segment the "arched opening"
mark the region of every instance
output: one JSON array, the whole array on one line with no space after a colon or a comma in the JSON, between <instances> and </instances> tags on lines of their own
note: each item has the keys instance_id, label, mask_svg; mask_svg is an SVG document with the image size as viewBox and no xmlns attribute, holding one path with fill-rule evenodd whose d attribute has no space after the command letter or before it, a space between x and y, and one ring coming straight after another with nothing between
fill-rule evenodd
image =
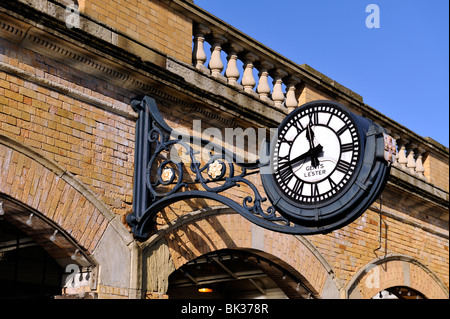
<instances>
[{"instance_id":1,"label":"arched opening","mask_svg":"<svg viewBox=\"0 0 450 319\"><path fill-rule=\"evenodd\" d=\"M397 254L388 254L380 258L377 258L360 269L353 278L349 281L347 291L349 299L415 299L448 299L448 291L443 281L432 271L418 260L410 256Z\"/></svg>"},{"instance_id":2,"label":"arched opening","mask_svg":"<svg viewBox=\"0 0 450 319\"><path fill-rule=\"evenodd\" d=\"M89 281L93 264L86 258L80 249L67 234L39 212L33 211L16 201L0 195L0 298L17 299L51 299L63 295L65 290L84 285Z\"/></svg>"},{"instance_id":3,"label":"arched opening","mask_svg":"<svg viewBox=\"0 0 450 319\"><path fill-rule=\"evenodd\" d=\"M61 295L62 279L64 268L60 265L35 241L26 234L2 218L0 218L0 298L52 298L56 295Z\"/></svg>"},{"instance_id":4,"label":"arched opening","mask_svg":"<svg viewBox=\"0 0 450 319\"><path fill-rule=\"evenodd\" d=\"M130 272L128 268L131 262L131 255L134 247L132 236L109 208L86 186L62 166L48 159L39 152L24 145L20 142L0 134L0 204L0 217L24 233L46 251L65 271L62 279L63 285L61 294L66 298L94 298L105 296L127 295L130 282ZM110 242L114 242L114 250L110 246ZM98 287L104 288L100 293ZM137 295L133 289L133 297ZM101 266L102 274L98 273Z\"/></svg>"},{"instance_id":5,"label":"arched opening","mask_svg":"<svg viewBox=\"0 0 450 319\"><path fill-rule=\"evenodd\" d=\"M248 250L228 249L213 251L191 260L175 271L169 277L169 288L167 292L169 298L177 299L186 298L193 299L197 298L218 299L230 298L241 299L302 299L315 298L315 295L294 270L285 268L276 260Z\"/></svg>"},{"instance_id":6,"label":"arched opening","mask_svg":"<svg viewBox=\"0 0 450 319\"><path fill-rule=\"evenodd\" d=\"M426 299L426 298L423 294L416 290L410 287L402 286L395 286L383 290L376 294L376 295L371 298L374 299Z\"/></svg>"}]
</instances>

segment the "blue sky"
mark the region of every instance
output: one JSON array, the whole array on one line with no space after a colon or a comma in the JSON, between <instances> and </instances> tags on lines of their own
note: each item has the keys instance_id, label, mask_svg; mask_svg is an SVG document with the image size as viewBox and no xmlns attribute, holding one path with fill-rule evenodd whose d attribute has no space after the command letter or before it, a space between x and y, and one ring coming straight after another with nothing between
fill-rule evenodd
<instances>
[{"instance_id":1,"label":"blue sky","mask_svg":"<svg viewBox=\"0 0 450 319\"><path fill-rule=\"evenodd\" d=\"M307 64L362 96L365 103L422 136L428 136L448 147L449 139L449 0L371 0L367 1L361 0L246 0L193 0L197 5L291 60L299 64ZM368 4L376 4L380 11L380 28L366 28L366 18L371 14L365 12Z\"/></svg>"}]
</instances>

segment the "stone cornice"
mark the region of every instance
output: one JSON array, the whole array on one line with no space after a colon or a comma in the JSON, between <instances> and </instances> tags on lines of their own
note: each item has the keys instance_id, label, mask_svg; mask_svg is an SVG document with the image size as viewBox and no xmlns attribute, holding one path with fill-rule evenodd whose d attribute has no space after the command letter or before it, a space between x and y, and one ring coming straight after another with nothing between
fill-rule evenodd
<instances>
[{"instance_id":1,"label":"stone cornice","mask_svg":"<svg viewBox=\"0 0 450 319\"><path fill-rule=\"evenodd\" d=\"M444 211L443 216L440 218L447 221L449 220L449 213L448 209L449 199L449 192L444 190L429 183L425 181L421 180L394 166L392 166L390 176L389 183L395 187L415 195L425 201L441 207Z\"/></svg>"}]
</instances>

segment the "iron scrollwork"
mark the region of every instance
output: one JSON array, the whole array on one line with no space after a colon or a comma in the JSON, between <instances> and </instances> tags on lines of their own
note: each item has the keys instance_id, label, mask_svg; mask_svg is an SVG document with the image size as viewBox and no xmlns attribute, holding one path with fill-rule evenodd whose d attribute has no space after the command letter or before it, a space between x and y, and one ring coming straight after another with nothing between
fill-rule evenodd
<instances>
[{"instance_id":1,"label":"iron scrollwork","mask_svg":"<svg viewBox=\"0 0 450 319\"><path fill-rule=\"evenodd\" d=\"M156 214L169 205L178 201L195 198L211 199L219 202L231 208L253 223L274 231L294 234L299 232L298 226L292 223L284 217L277 213L273 206L268 206L265 211L262 204L267 199L261 196L256 186L248 179L249 175L259 173L260 168L269 164L258 161L251 163L246 163L240 160L237 155L222 147L214 148L222 151L210 155L209 160L203 165L197 158L199 151L194 149L193 144L201 147L215 145L210 141L204 140L198 137L177 132L169 127L161 115L154 99L146 96L132 101L132 107L139 115L136 127L136 140L133 211L127 218L127 222L131 227L135 237L139 239L146 239L154 226ZM223 194L226 190L245 185L252 191L239 202ZM187 162L167 155L175 146L178 150L174 152L175 156L180 153L189 157ZM193 175L195 179L188 181ZM191 165L185 165L188 161Z\"/></svg>"}]
</instances>

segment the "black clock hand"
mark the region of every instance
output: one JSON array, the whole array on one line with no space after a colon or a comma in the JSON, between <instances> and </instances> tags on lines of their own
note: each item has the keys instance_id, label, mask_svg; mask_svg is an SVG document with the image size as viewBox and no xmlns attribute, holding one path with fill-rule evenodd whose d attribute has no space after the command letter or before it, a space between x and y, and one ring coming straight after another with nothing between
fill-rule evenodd
<instances>
[{"instance_id":1,"label":"black clock hand","mask_svg":"<svg viewBox=\"0 0 450 319\"><path fill-rule=\"evenodd\" d=\"M306 135L307 140L308 139L311 150L313 148L314 134L314 133L311 128L311 124L309 123L308 123Z\"/></svg>"},{"instance_id":2,"label":"black clock hand","mask_svg":"<svg viewBox=\"0 0 450 319\"><path fill-rule=\"evenodd\" d=\"M318 156L321 151L322 153L323 148L319 143L317 146L311 149L310 148L311 156L311 165L315 168L319 166Z\"/></svg>"},{"instance_id":3,"label":"black clock hand","mask_svg":"<svg viewBox=\"0 0 450 319\"><path fill-rule=\"evenodd\" d=\"M317 159L318 154L322 151L323 148L320 144L315 147L302 154L278 167L278 171L279 171L302 160L308 157L315 158Z\"/></svg>"},{"instance_id":4,"label":"black clock hand","mask_svg":"<svg viewBox=\"0 0 450 319\"><path fill-rule=\"evenodd\" d=\"M310 151L314 149L314 133L311 128L311 123L308 123L306 135L307 140L308 139L310 147ZM319 166L318 155L319 152L318 152L311 155L311 165L315 168Z\"/></svg>"}]
</instances>

